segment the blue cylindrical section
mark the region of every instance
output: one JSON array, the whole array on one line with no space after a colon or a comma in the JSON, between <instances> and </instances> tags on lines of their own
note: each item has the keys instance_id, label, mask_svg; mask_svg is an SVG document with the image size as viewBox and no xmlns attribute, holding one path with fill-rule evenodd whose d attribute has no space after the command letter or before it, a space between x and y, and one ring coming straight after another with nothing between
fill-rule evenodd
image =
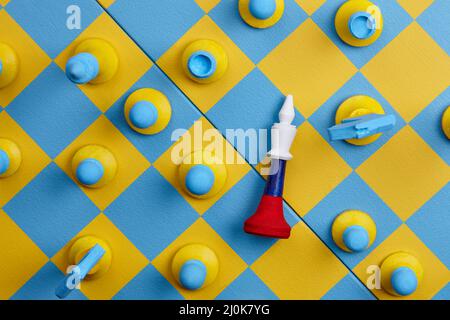
<instances>
[{"instance_id":1,"label":"blue cylindrical section","mask_svg":"<svg viewBox=\"0 0 450 320\"><path fill-rule=\"evenodd\" d=\"M92 158L88 158L80 162L77 168L76 173L76 177L79 182L85 185L93 185L100 181L104 174L104 170L103 166L100 161Z\"/></svg>"},{"instance_id":2,"label":"blue cylindrical section","mask_svg":"<svg viewBox=\"0 0 450 320\"><path fill-rule=\"evenodd\" d=\"M275 13L276 9L276 0L250 0L249 5L249 10L253 17L258 18L256 19L264 20L270 18Z\"/></svg>"},{"instance_id":3,"label":"blue cylindrical section","mask_svg":"<svg viewBox=\"0 0 450 320\"><path fill-rule=\"evenodd\" d=\"M89 53L79 53L68 60L66 67L66 74L69 79L73 82L77 84L84 84L96 78L99 72L99 64L97 58L93 55Z\"/></svg>"},{"instance_id":4,"label":"blue cylindrical section","mask_svg":"<svg viewBox=\"0 0 450 320\"><path fill-rule=\"evenodd\" d=\"M271 173L268 177L264 193L271 196L277 197L281 197L283 193L283 189L285 176L286 160L276 159L272 159L271 168Z\"/></svg>"},{"instance_id":5,"label":"blue cylindrical section","mask_svg":"<svg viewBox=\"0 0 450 320\"><path fill-rule=\"evenodd\" d=\"M206 51L201 50L193 53L188 60L187 65L189 72L195 77L200 79L204 79L209 77L213 75L217 67L217 63L215 57L210 53Z\"/></svg>"},{"instance_id":6,"label":"blue cylindrical section","mask_svg":"<svg viewBox=\"0 0 450 320\"><path fill-rule=\"evenodd\" d=\"M180 270L179 275L179 279L182 286L186 289L191 290L195 290L200 289L203 285L207 275L207 270L205 265L201 261L192 259L185 262Z\"/></svg>"},{"instance_id":7,"label":"blue cylindrical section","mask_svg":"<svg viewBox=\"0 0 450 320\"><path fill-rule=\"evenodd\" d=\"M140 129L144 129L148 128L154 124L157 120L158 116L158 112L155 106L151 102L147 101L139 101L130 109L129 116L130 122L136 127Z\"/></svg>"},{"instance_id":8,"label":"blue cylindrical section","mask_svg":"<svg viewBox=\"0 0 450 320\"><path fill-rule=\"evenodd\" d=\"M8 169L10 164L10 160L8 154L4 151L0 149L0 174L1 174L5 173Z\"/></svg>"},{"instance_id":9,"label":"blue cylindrical section","mask_svg":"<svg viewBox=\"0 0 450 320\"><path fill-rule=\"evenodd\" d=\"M400 267L393 272L391 276L391 284L393 288L396 293L402 296L406 296L414 293L417 288L418 284L418 280L416 275L414 271L407 267Z\"/></svg>"},{"instance_id":10,"label":"blue cylindrical section","mask_svg":"<svg viewBox=\"0 0 450 320\"><path fill-rule=\"evenodd\" d=\"M355 12L350 18L348 23L350 32L355 38L360 39L367 39L371 37L375 33L376 29L376 21L374 17L370 13L364 12Z\"/></svg>"}]
</instances>

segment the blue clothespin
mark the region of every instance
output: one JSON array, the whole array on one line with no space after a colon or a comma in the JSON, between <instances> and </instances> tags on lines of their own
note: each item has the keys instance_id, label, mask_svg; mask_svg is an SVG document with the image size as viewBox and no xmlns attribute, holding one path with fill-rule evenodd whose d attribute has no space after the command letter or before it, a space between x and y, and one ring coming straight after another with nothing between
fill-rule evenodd
<instances>
[{"instance_id":1,"label":"blue clothespin","mask_svg":"<svg viewBox=\"0 0 450 320\"><path fill-rule=\"evenodd\" d=\"M360 139L380 133L390 130L395 126L396 120L395 116L393 115L368 114L363 116L353 118L349 118L342 120L342 123L328 128L329 138L333 141L337 140Z\"/></svg>"},{"instance_id":2,"label":"blue clothespin","mask_svg":"<svg viewBox=\"0 0 450 320\"><path fill-rule=\"evenodd\" d=\"M62 299L68 296L73 290L77 288L79 284L86 276L89 272L100 260L106 252L100 245L96 244L83 258L78 265L74 266L72 270L67 275L62 283L56 288L55 293L58 298Z\"/></svg>"}]
</instances>

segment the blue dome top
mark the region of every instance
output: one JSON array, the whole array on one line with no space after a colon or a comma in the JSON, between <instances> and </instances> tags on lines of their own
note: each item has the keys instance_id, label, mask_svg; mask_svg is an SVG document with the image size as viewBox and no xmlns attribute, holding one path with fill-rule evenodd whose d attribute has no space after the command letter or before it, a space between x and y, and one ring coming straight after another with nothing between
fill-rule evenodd
<instances>
[{"instance_id":1,"label":"blue dome top","mask_svg":"<svg viewBox=\"0 0 450 320\"><path fill-rule=\"evenodd\" d=\"M0 174L1 174L5 173L8 169L10 164L10 160L7 153L5 151L1 150L0 151Z\"/></svg>"},{"instance_id":2,"label":"blue dome top","mask_svg":"<svg viewBox=\"0 0 450 320\"><path fill-rule=\"evenodd\" d=\"M190 57L188 61L187 66L189 71L194 77L202 79L210 77L216 71L217 65L215 57L210 53L206 51L195 51Z\"/></svg>"},{"instance_id":3,"label":"blue dome top","mask_svg":"<svg viewBox=\"0 0 450 320\"><path fill-rule=\"evenodd\" d=\"M99 64L95 56L89 53L79 53L68 60L66 64L66 74L69 79L73 82L77 84L83 84L87 83L97 77L99 70Z\"/></svg>"},{"instance_id":4,"label":"blue dome top","mask_svg":"<svg viewBox=\"0 0 450 320\"><path fill-rule=\"evenodd\" d=\"M354 252L359 252L364 250L368 247L369 243L369 237L368 233L364 227L356 225L355 226L351 226L347 228L344 232L343 237L343 241L346 247L350 250Z\"/></svg>"},{"instance_id":5,"label":"blue dome top","mask_svg":"<svg viewBox=\"0 0 450 320\"><path fill-rule=\"evenodd\" d=\"M370 38L374 34L376 30L376 21L374 17L370 14L366 12L356 12L350 17L349 22L349 29L352 35L356 38L361 40Z\"/></svg>"},{"instance_id":6,"label":"blue dome top","mask_svg":"<svg viewBox=\"0 0 450 320\"><path fill-rule=\"evenodd\" d=\"M264 20L270 18L275 13L276 9L276 0L250 0L249 5L249 10L252 15L256 18L262 20Z\"/></svg>"},{"instance_id":7,"label":"blue dome top","mask_svg":"<svg viewBox=\"0 0 450 320\"><path fill-rule=\"evenodd\" d=\"M87 186L96 184L103 177L104 171L103 165L99 161L95 159L86 159L79 163L76 172L76 177L79 182Z\"/></svg>"},{"instance_id":8,"label":"blue dome top","mask_svg":"<svg viewBox=\"0 0 450 320\"><path fill-rule=\"evenodd\" d=\"M400 267L393 272L391 276L391 284L393 288L396 293L402 296L406 296L414 293L417 288L418 284L418 280L416 275L414 271L407 267Z\"/></svg>"},{"instance_id":9,"label":"blue dome top","mask_svg":"<svg viewBox=\"0 0 450 320\"><path fill-rule=\"evenodd\" d=\"M186 261L180 270L179 274L179 278L181 285L185 288L189 290L196 290L202 287L205 281L207 274L207 270L205 265L200 261L195 259Z\"/></svg>"},{"instance_id":10,"label":"blue dome top","mask_svg":"<svg viewBox=\"0 0 450 320\"><path fill-rule=\"evenodd\" d=\"M206 194L210 191L214 184L215 178L213 171L209 167L205 165L194 165L189 171L186 176L185 180L186 188L193 194L198 195L202 195Z\"/></svg>"},{"instance_id":11,"label":"blue dome top","mask_svg":"<svg viewBox=\"0 0 450 320\"><path fill-rule=\"evenodd\" d=\"M158 113L157 109L151 102L147 101L139 101L130 109L129 116L130 122L136 127L141 129L145 129L150 127L156 122L158 117Z\"/></svg>"}]
</instances>

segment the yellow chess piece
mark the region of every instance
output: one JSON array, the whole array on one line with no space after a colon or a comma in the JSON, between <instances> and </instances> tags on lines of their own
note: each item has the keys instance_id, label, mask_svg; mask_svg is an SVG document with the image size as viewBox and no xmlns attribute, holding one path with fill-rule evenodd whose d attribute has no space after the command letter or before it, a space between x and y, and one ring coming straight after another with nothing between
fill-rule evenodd
<instances>
[{"instance_id":1,"label":"yellow chess piece","mask_svg":"<svg viewBox=\"0 0 450 320\"><path fill-rule=\"evenodd\" d=\"M0 178L4 178L9 177L15 173L16 173L20 166L22 161L22 157L21 152L19 148L15 143L8 139L0 138Z\"/></svg>"},{"instance_id":2,"label":"yellow chess piece","mask_svg":"<svg viewBox=\"0 0 450 320\"><path fill-rule=\"evenodd\" d=\"M13 49L8 45L0 41L0 89L4 88L13 82L16 78L19 72L19 59L17 55Z\"/></svg>"}]
</instances>

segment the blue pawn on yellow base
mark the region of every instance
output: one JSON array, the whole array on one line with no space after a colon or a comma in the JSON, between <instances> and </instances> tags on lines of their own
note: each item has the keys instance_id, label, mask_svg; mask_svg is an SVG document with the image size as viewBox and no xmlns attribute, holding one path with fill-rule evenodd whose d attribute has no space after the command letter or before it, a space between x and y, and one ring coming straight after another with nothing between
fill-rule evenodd
<instances>
[{"instance_id":1,"label":"blue pawn on yellow base","mask_svg":"<svg viewBox=\"0 0 450 320\"><path fill-rule=\"evenodd\" d=\"M181 285L186 289L191 290L195 290L200 289L203 285L206 279L207 274L207 270L205 264L198 260L187 260L183 265L180 270L179 275L179 280Z\"/></svg>"},{"instance_id":2,"label":"blue pawn on yellow base","mask_svg":"<svg viewBox=\"0 0 450 320\"><path fill-rule=\"evenodd\" d=\"M93 55L89 53L79 53L68 60L66 67L66 74L69 79L73 82L77 84L84 84L89 82L96 78L99 72L99 64L97 58Z\"/></svg>"},{"instance_id":3,"label":"blue pawn on yellow base","mask_svg":"<svg viewBox=\"0 0 450 320\"><path fill-rule=\"evenodd\" d=\"M208 166L204 165L194 165L189 171L186 176L185 181L185 185L189 192L195 195L199 196L207 194L212 188L214 184L215 178L214 173Z\"/></svg>"},{"instance_id":4,"label":"blue pawn on yellow base","mask_svg":"<svg viewBox=\"0 0 450 320\"><path fill-rule=\"evenodd\" d=\"M100 161L90 158L80 162L77 168L76 173L76 177L80 183L87 186L91 186L99 182L102 177L103 177L104 173L104 168Z\"/></svg>"},{"instance_id":5,"label":"blue pawn on yellow base","mask_svg":"<svg viewBox=\"0 0 450 320\"><path fill-rule=\"evenodd\" d=\"M284 0L239 0L239 12L243 20L249 25L255 28L263 29L271 27L279 21L283 15L284 9Z\"/></svg>"},{"instance_id":6,"label":"blue pawn on yellow base","mask_svg":"<svg viewBox=\"0 0 450 320\"><path fill-rule=\"evenodd\" d=\"M148 128L153 125L156 121L158 117L158 112L155 106L151 102L147 101L139 101L130 109L129 118L131 123L136 127L140 129L144 129Z\"/></svg>"},{"instance_id":7,"label":"blue pawn on yellow base","mask_svg":"<svg viewBox=\"0 0 450 320\"><path fill-rule=\"evenodd\" d=\"M367 231L364 227L358 225L354 225L347 228L344 232L343 237L343 241L345 245L350 251L355 252L359 252L365 250L369 246L370 240L369 235Z\"/></svg>"}]
</instances>

